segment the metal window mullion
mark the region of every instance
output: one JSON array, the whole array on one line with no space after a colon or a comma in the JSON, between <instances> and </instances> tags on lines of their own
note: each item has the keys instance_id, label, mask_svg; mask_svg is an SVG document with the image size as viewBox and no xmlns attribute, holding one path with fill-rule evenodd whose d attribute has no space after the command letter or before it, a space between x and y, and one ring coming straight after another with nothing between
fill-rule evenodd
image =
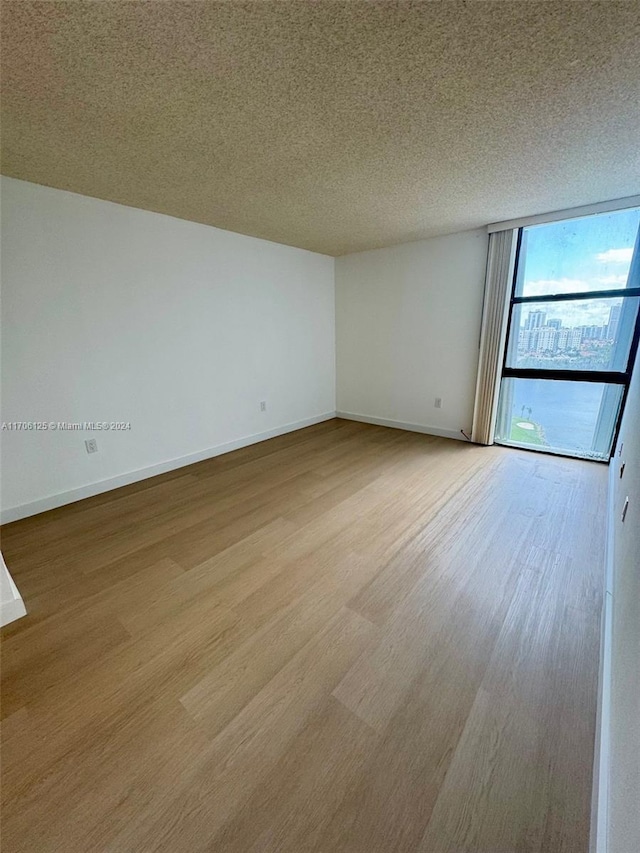
<instances>
[{"instance_id":1,"label":"metal window mullion","mask_svg":"<svg viewBox=\"0 0 640 853\"><path fill-rule=\"evenodd\" d=\"M594 371L572 370L517 368L503 367L502 376L508 378L535 379L541 379L553 381L596 382L607 384L626 384L629 380L628 372L608 371Z\"/></svg>"},{"instance_id":2,"label":"metal window mullion","mask_svg":"<svg viewBox=\"0 0 640 853\"><path fill-rule=\"evenodd\" d=\"M511 304L546 303L569 301L574 301L592 299L621 298L630 298L640 296L640 287L632 287L634 288L616 289L612 289L588 292L553 294L538 296L519 296L513 295Z\"/></svg>"}]
</instances>

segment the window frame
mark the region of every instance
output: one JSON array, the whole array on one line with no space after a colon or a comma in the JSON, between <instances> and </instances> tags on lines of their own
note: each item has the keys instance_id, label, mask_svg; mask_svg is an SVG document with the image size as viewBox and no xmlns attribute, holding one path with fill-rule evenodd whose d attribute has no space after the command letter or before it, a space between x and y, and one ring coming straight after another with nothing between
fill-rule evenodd
<instances>
[{"instance_id":1,"label":"window frame","mask_svg":"<svg viewBox=\"0 0 640 853\"><path fill-rule=\"evenodd\" d=\"M561 293L544 296L517 296L516 292L524 229L529 226L522 225L518 229L512 279L509 298L506 332L500 377L500 393L502 389L502 380L506 378L537 379L552 381L570 381L622 385L623 390L608 458L591 460L609 463L615 451L632 374L640 341L640 307L637 313L626 366L624 371L564 370L549 368L526 368L508 367L507 362L514 309L514 305L532 303L552 303L564 301L591 300L601 298L615 298L640 297L640 286L629 288L614 288L596 291L586 291L582 293ZM536 448L535 452L543 452L556 455L553 450L542 450ZM636 251L640 251L640 243L636 241ZM513 446L505 442L503 446Z\"/></svg>"}]
</instances>

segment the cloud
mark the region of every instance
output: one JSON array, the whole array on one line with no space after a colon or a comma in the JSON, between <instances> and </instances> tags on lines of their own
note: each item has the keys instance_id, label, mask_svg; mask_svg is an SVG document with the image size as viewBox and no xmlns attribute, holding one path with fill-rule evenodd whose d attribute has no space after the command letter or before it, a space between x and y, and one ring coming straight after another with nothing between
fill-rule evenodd
<instances>
[{"instance_id":1,"label":"cloud","mask_svg":"<svg viewBox=\"0 0 640 853\"><path fill-rule=\"evenodd\" d=\"M523 295L540 297L540 302L520 305L520 325L524 325L529 311L540 309L546 311L547 319L560 319L564 327L574 327L582 325L607 325L612 304L621 304L621 297L594 300L588 299L542 304L546 295L564 293L583 293L593 290L603 289L604 283L610 287L625 282L626 276L611 276L597 278L590 281L570 278L540 280L525 282Z\"/></svg>"},{"instance_id":2,"label":"cloud","mask_svg":"<svg viewBox=\"0 0 640 853\"><path fill-rule=\"evenodd\" d=\"M593 300L586 299L579 302L559 302L542 306L535 304L524 304L520 306L520 325L523 326L530 311L540 308L546 312L546 320L559 319L564 327L576 327L582 325L604 325L608 324L610 309L615 304L621 304L621 299Z\"/></svg>"},{"instance_id":3,"label":"cloud","mask_svg":"<svg viewBox=\"0 0 640 853\"><path fill-rule=\"evenodd\" d=\"M555 307L553 313L562 321L565 326L572 327L583 325L604 325L608 322L610 309L614 303L608 300L604 302L585 300L579 304L575 303L564 304L558 303Z\"/></svg>"},{"instance_id":4,"label":"cloud","mask_svg":"<svg viewBox=\"0 0 640 853\"><path fill-rule=\"evenodd\" d=\"M594 277L588 280L567 278L525 281L522 295L543 297L556 294L582 293L591 291L618 288L625 288L627 281L627 273L623 274L611 274Z\"/></svg>"},{"instance_id":5,"label":"cloud","mask_svg":"<svg viewBox=\"0 0 640 853\"><path fill-rule=\"evenodd\" d=\"M561 279L541 280L529 281L525 282L523 293L527 296L547 296L551 294L566 293L580 293L594 289L590 286L588 281L576 279L563 278Z\"/></svg>"},{"instance_id":6,"label":"cloud","mask_svg":"<svg viewBox=\"0 0 640 853\"><path fill-rule=\"evenodd\" d=\"M611 249L596 255L596 258L599 262L604 263L627 264L631 262L633 251L632 247L627 248Z\"/></svg>"},{"instance_id":7,"label":"cloud","mask_svg":"<svg viewBox=\"0 0 640 853\"><path fill-rule=\"evenodd\" d=\"M619 275L609 275L596 278L595 281L605 287L610 287L625 286L627 281L628 276L624 273Z\"/></svg>"}]
</instances>

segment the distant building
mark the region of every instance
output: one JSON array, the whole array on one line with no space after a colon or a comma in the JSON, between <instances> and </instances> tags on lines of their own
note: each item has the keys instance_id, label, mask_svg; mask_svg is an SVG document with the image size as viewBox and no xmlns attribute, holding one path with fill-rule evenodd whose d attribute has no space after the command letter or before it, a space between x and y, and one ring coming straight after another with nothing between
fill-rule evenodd
<instances>
[{"instance_id":1,"label":"distant building","mask_svg":"<svg viewBox=\"0 0 640 853\"><path fill-rule=\"evenodd\" d=\"M606 328L606 338L609 340L615 340L616 338L619 324L621 309L621 305L614 305L610 310L608 324Z\"/></svg>"},{"instance_id":2,"label":"distant building","mask_svg":"<svg viewBox=\"0 0 640 853\"><path fill-rule=\"evenodd\" d=\"M558 332L556 329L544 325L543 327L536 329L535 351L538 353L550 351L553 352L556 350L556 340Z\"/></svg>"},{"instance_id":3,"label":"distant building","mask_svg":"<svg viewBox=\"0 0 640 853\"><path fill-rule=\"evenodd\" d=\"M563 327L561 319L553 318L546 321L546 312L537 310L529 313L523 326L519 328L518 343L518 352L522 354L533 353L539 355L544 353L552 354L575 351L579 350L583 342L587 341L606 340L609 336L612 322L617 323L619 315L619 309L616 315L612 312L608 325L584 325L576 327Z\"/></svg>"},{"instance_id":4,"label":"distant building","mask_svg":"<svg viewBox=\"0 0 640 853\"><path fill-rule=\"evenodd\" d=\"M607 326L590 325L588 326L583 326L577 327L581 333L581 340L602 340L607 338Z\"/></svg>"},{"instance_id":5,"label":"distant building","mask_svg":"<svg viewBox=\"0 0 640 853\"><path fill-rule=\"evenodd\" d=\"M528 330L539 328L545 325L546 317L546 312L541 310L537 310L533 311L530 311L525 322L525 329Z\"/></svg>"},{"instance_id":6,"label":"distant building","mask_svg":"<svg viewBox=\"0 0 640 853\"><path fill-rule=\"evenodd\" d=\"M533 333L529 330L520 327L519 333L518 344L518 350L521 352L527 352L531 351L532 347L532 335Z\"/></svg>"},{"instance_id":7,"label":"distant building","mask_svg":"<svg viewBox=\"0 0 640 853\"><path fill-rule=\"evenodd\" d=\"M582 340L581 328L563 328L558 330L556 342L557 348L560 351L574 350L579 348Z\"/></svg>"}]
</instances>

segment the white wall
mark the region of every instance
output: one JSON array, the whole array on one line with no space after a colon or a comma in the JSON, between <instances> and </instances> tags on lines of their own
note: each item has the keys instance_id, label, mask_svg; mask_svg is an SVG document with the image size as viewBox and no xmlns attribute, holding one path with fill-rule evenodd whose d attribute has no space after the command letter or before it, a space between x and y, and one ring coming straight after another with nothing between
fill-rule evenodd
<instances>
[{"instance_id":1,"label":"white wall","mask_svg":"<svg viewBox=\"0 0 640 853\"><path fill-rule=\"evenodd\" d=\"M5 521L150 475L334 413L337 333L338 409L344 413L458 437L471 426L488 235L479 230L333 259L329 257L143 211L6 178L2 180L3 382L2 421L131 421L131 432L2 432L2 508ZM97 437L100 452L88 456L83 440ZM443 399L443 409L433 408L436 395ZM267 412L259 412L259 401L267 400Z\"/></svg>"},{"instance_id":2,"label":"white wall","mask_svg":"<svg viewBox=\"0 0 640 853\"><path fill-rule=\"evenodd\" d=\"M482 229L341 257L336 260L337 407L339 411L379 421L396 421L433 432L460 438L460 430L470 431L472 421L488 238ZM442 409L433 408L436 396L443 399Z\"/></svg>"},{"instance_id":3,"label":"white wall","mask_svg":"<svg viewBox=\"0 0 640 853\"><path fill-rule=\"evenodd\" d=\"M334 260L329 257L165 216L6 178L2 180L2 421L131 421L131 432L2 432L2 505L6 520L56 504L53 496L80 497L101 490L90 485L107 480L111 486L132 480L131 473L145 468L147 474L174 466L173 459L210 454L213 448L325 417L335 411ZM98 439L99 453L87 455L83 441L93 436ZM260 412L259 401L267 400L267 412Z\"/></svg>"},{"instance_id":4,"label":"white wall","mask_svg":"<svg viewBox=\"0 0 640 853\"><path fill-rule=\"evenodd\" d=\"M640 703L640 365L636 364L618 441L621 454L616 453L613 460L613 524L610 533L613 538L613 610L611 656L610 764L609 853L635 853L640 850ZM621 517L625 498L629 496L629 505L624 523ZM619 478L621 463L625 463L624 474Z\"/></svg>"}]
</instances>

